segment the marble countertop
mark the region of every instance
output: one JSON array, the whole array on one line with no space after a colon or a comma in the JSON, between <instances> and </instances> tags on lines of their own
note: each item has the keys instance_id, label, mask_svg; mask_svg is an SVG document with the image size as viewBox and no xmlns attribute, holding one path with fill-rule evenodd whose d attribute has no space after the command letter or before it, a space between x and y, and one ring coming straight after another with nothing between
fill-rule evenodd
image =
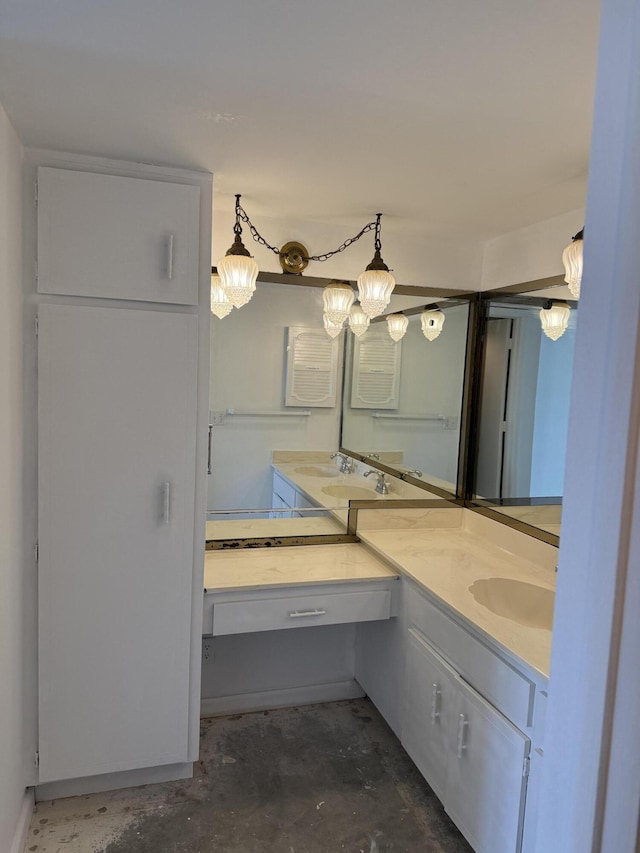
<instances>
[{"instance_id":1,"label":"marble countertop","mask_svg":"<svg viewBox=\"0 0 640 853\"><path fill-rule=\"evenodd\" d=\"M476 581L488 578L508 578L521 581L555 591L555 572L508 551L464 528L456 528L395 531L387 530L370 530L359 533L363 542L453 612L467 620L485 637L530 669L533 676L549 678L552 631L542 628L530 627L505 616L497 615L475 599L469 588Z\"/></svg>"},{"instance_id":2,"label":"marble countertop","mask_svg":"<svg viewBox=\"0 0 640 853\"><path fill-rule=\"evenodd\" d=\"M206 552L204 578L205 592L258 589L320 583L341 583L359 581L388 580L398 578L398 572L390 568L388 564L362 545L349 543L345 544L293 546L275 549L269 548Z\"/></svg>"},{"instance_id":3,"label":"marble countertop","mask_svg":"<svg viewBox=\"0 0 640 853\"><path fill-rule=\"evenodd\" d=\"M389 495L381 495L375 491L376 477L365 478L362 473L341 474L334 462L329 461L321 466L336 471L337 476L320 477L301 474L297 469L305 466L298 462L285 463L281 462L273 465L274 470L286 479L310 500L318 505L334 510L347 509L349 502L348 498L330 496L323 492L323 488L335 485L353 487L359 489L365 489L371 494L365 499L376 500L413 499L424 500L441 499L440 496L415 486L395 477L387 476L390 490Z\"/></svg>"}]
</instances>

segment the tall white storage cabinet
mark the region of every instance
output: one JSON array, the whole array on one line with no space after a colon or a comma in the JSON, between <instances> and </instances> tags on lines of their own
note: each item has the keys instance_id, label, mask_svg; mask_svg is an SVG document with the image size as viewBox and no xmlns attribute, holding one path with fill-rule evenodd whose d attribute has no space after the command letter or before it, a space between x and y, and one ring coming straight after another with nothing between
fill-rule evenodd
<instances>
[{"instance_id":1,"label":"tall white storage cabinet","mask_svg":"<svg viewBox=\"0 0 640 853\"><path fill-rule=\"evenodd\" d=\"M45 167L38 169L38 293L56 296L38 296L38 562L39 784L107 777L117 788L119 774L129 774L122 784L155 779L131 776L129 772L183 766L197 757L197 689L194 679L199 667L202 556L199 535L204 533L205 467L203 457L206 411L206 332L208 307L204 301L209 262L200 251L200 186L160 180ZM93 790L90 780L71 791Z\"/></svg>"}]
</instances>

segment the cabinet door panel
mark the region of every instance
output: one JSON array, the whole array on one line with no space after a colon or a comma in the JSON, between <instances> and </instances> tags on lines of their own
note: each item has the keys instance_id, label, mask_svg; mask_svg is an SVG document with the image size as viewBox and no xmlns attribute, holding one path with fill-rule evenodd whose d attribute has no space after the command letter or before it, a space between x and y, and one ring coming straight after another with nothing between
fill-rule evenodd
<instances>
[{"instance_id":1,"label":"cabinet door panel","mask_svg":"<svg viewBox=\"0 0 640 853\"><path fill-rule=\"evenodd\" d=\"M402 743L408 753L440 799L444 799L448 766L453 747L452 736L456 706L455 673L420 636L415 630L409 629L408 634L404 704L402 730Z\"/></svg>"},{"instance_id":2,"label":"cabinet door panel","mask_svg":"<svg viewBox=\"0 0 640 853\"><path fill-rule=\"evenodd\" d=\"M515 853L519 848L527 780L524 775L524 765L530 749L530 740L467 685L459 681L454 727L455 737L444 798L445 808L477 853Z\"/></svg>"},{"instance_id":3,"label":"cabinet door panel","mask_svg":"<svg viewBox=\"0 0 640 853\"><path fill-rule=\"evenodd\" d=\"M38 292L46 293L196 305L198 300L199 254L199 187L151 180L40 167L38 171Z\"/></svg>"},{"instance_id":4,"label":"cabinet door panel","mask_svg":"<svg viewBox=\"0 0 640 853\"><path fill-rule=\"evenodd\" d=\"M162 312L43 304L39 310L39 692L40 782L49 781L187 761L194 506L197 354L197 316Z\"/></svg>"}]
</instances>

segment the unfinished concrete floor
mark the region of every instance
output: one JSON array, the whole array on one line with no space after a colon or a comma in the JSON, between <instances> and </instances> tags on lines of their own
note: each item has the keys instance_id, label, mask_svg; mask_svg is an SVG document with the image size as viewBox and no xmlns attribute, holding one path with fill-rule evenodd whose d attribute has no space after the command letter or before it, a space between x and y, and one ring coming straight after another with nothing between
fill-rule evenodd
<instances>
[{"instance_id":1,"label":"unfinished concrete floor","mask_svg":"<svg viewBox=\"0 0 640 853\"><path fill-rule=\"evenodd\" d=\"M342 853L424 853L468 853L470 849L379 714L367 699L202 720L201 757L193 779L39 803L33 818L26 850L32 853Z\"/></svg>"}]
</instances>

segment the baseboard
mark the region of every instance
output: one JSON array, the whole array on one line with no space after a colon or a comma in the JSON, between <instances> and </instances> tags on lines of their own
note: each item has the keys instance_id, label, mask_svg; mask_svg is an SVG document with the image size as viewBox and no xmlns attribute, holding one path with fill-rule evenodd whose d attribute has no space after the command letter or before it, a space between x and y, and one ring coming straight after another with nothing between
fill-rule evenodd
<instances>
[{"instance_id":1,"label":"baseboard","mask_svg":"<svg viewBox=\"0 0 640 853\"><path fill-rule=\"evenodd\" d=\"M201 704L201 717L207 717L272 709L277 708L361 698L366 694L355 680L349 680L325 684L274 690L202 699Z\"/></svg>"},{"instance_id":2,"label":"baseboard","mask_svg":"<svg viewBox=\"0 0 640 853\"><path fill-rule=\"evenodd\" d=\"M133 770L54 782L44 783L35 787L35 798L36 802L101 792L149 784L187 779L193 777L193 764L189 762Z\"/></svg>"},{"instance_id":3,"label":"baseboard","mask_svg":"<svg viewBox=\"0 0 640 853\"><path fill-rule=\"evenodd\" d=\"M25 850L34 804L34 790L28 787L25 792L17 825L14 834L9 853L21 853Z\"/></svg>"}]
</instances>

